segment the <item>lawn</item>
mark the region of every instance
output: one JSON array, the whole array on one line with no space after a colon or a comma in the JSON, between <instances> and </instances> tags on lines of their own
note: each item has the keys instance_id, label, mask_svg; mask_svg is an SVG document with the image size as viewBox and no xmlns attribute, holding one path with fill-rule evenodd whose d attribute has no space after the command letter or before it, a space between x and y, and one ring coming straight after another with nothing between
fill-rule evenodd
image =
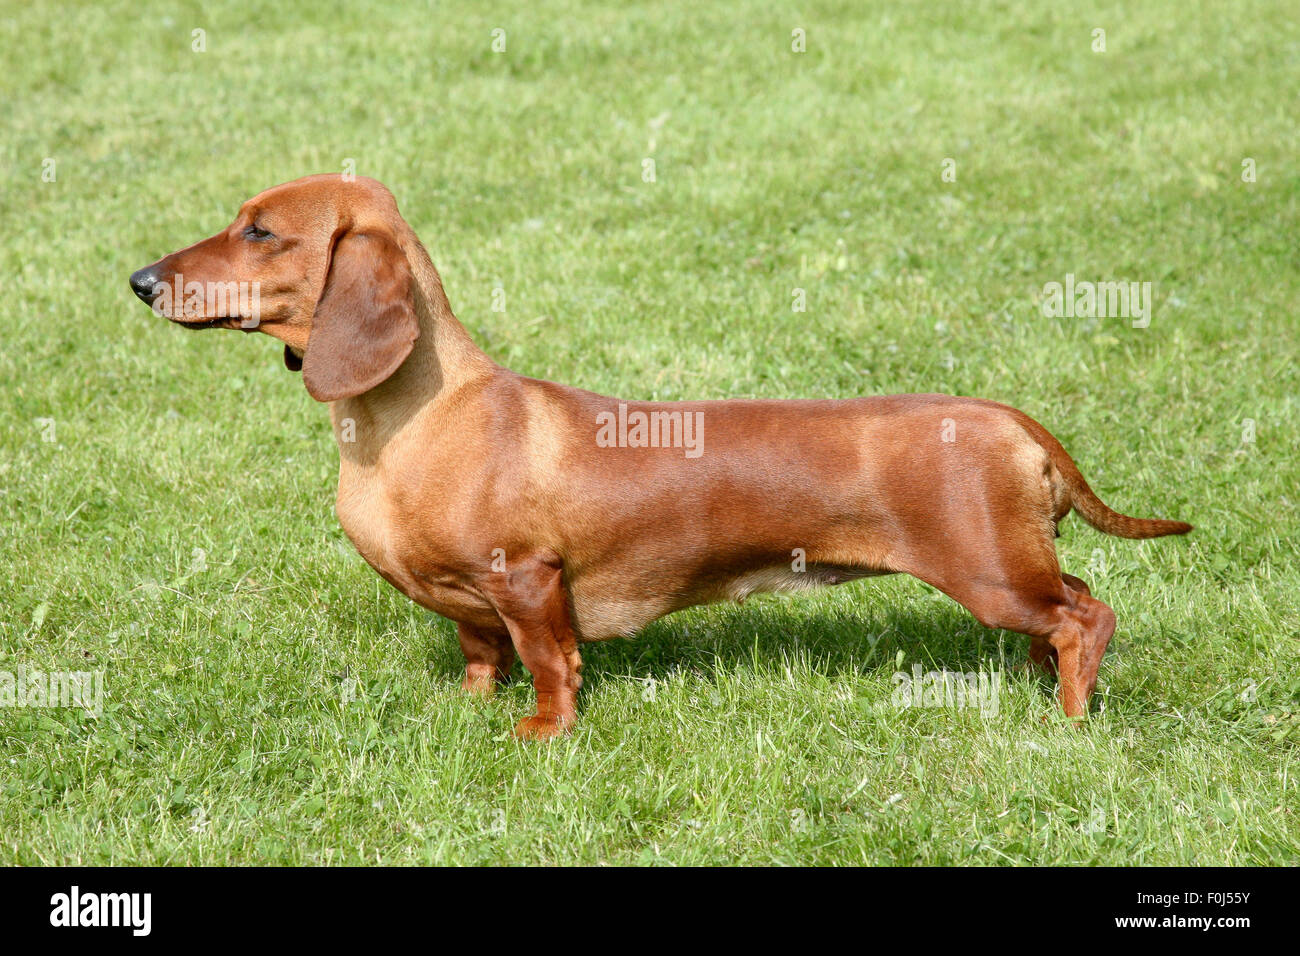
<instances>
[{"instance_id":1,"label":"lawn","mask_svg":"<svg viewBox=\"0 0 1300 956\"><path fill-rule=\"evenodd\" d=\"M627 4L616 10L574 2L409 9L399 4L4 4L0 11L0 295L0 671L103 671L102 709L0 707L0 864L417 864L1294 864L1300 861L1300 481L1297 477L1300 181L1293 81L1300 66L1300 31L1290 2L1086 4L1073 13L1048 2ZM1058 543L1063 569L1086 578L1120 621L1085 728L1058 721L1052 685L1021 672L1028 640L984 627L938 592L910 578L880 578L800 597L769 596L679 613L630 640L589 647L575 734L547 746L516 743L509 730L532 706L527 671L491 702L463 698L454 627L393 591L352 551L332 512L338 458L327 418L268 338L172 329L130 295L128 273L227 225L241 201L271 184L346 166L385 182L432 253L459 318L492 357L520 372L629 398L816 397L939 391L998 399L1026 410L1060 437L1100 495L1122 512L1191 520L1191 536L1139 542L1107 537L1070 518ZM1151 322L1044 315L1044 285L1067 278L1151 282ZM895 675L914 669L999 673L998 711L897 705Z\"/></svg>"}]
</instances>

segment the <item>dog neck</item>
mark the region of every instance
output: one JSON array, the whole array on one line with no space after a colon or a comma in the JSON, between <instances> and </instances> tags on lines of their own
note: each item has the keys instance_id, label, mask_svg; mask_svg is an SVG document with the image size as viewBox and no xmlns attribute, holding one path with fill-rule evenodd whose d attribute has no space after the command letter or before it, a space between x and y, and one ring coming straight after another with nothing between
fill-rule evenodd
<instances>
[{"instance_id":1,"label":"dog neck","mask_svg":"<svg viewBox=\"0 0 1300 956\"><path fill-rule=\"evenodd\" d=\"M360 465L374 464L393 439L415 421L446 413L454 395L466 386L491 376L500 369L476 344L452 312L439 275L426 250L409 228L398 239L412 271L412 298L419 325L419 334L408 357L388 380L360 395L332 402L330 412L343 460Z\"/></svg>"}]
</instances>

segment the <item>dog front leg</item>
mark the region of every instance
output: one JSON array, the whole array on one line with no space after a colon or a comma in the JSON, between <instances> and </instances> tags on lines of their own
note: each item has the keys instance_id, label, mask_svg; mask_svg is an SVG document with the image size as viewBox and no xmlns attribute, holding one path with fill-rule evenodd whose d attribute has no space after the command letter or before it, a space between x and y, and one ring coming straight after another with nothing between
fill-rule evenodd
<instances>
[{"instance_id":1,"label":"dog front leg","mask_svg":"<svg viewBox=\"0 0 1300 956\"><path fill-rule=\"evenodd\" d=\"M515 650L532 675L537 699L537 712L516 725L514 734L521 739L545 739L565 733L576 719L576 696L581 683L581 660L570 616L561 560L554 554L506 560L505 570L490 573L481 585L507 629Z\"/></svg>"},{"instance_id":2,"label":"dog front leg","mask_svg":"<svg viewBox=\"0 0 1300 956\"><path fill-rule=\"evenodd\" d=\"M491 696L498 684L506 682L516 655L509 634L504 631L486 631L464 623L458 623L458 634L459 642L467 663L462 689L469 693L484 696Z\"/></svg>"}]
</instances>

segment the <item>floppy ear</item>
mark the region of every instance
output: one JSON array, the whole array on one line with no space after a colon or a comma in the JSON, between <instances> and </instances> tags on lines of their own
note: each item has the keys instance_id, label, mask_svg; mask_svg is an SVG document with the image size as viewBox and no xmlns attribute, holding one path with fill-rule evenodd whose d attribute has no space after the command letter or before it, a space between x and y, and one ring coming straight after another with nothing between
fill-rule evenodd
<instances>
[{"instance_id":1,"label":"floppy ear","mask_svg":"<svg viewBox=\"0 0 1300 956\"><path fill-rule=\"evenodd\" d=\"M358 395L387 380L409 355L420 332L410 293L412 276L404 254L392 239L382 234L348 232L336 242L329 270L315 312L302 364L303 380L311 397L325 403Z\"/></svg>"}]
</instances>

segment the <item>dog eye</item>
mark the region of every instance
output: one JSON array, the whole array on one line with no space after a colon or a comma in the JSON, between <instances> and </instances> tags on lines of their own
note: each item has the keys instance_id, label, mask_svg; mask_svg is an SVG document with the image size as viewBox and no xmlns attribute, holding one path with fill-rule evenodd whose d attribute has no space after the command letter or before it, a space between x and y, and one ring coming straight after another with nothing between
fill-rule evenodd
<instances>
[{"instance_id":1,"label":"dog eye","mask_svg":"<svg viewBox=\"0 0 1300 956\"><path fill-rule=\"evenodd\" d=\"M269 231L260 228L254 224L250 224L244 231L244 238L253 241L263 241L274 238L273 234Z\"/></svg>"}]
</instances>

